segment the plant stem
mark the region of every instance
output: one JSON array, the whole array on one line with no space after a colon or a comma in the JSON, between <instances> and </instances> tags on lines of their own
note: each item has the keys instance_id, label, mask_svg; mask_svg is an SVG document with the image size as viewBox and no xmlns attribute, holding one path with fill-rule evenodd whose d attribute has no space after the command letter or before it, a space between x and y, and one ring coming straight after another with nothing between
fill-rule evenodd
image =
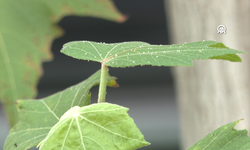
<instances>
[{"instance_id":1,"label":"plant stem","mask_svg":"<svg viewBox=\"0 0 250 150\"><path fill-rule=\"evenodd\" d=\"M102 62L101 69L101 74L100 81L99 90L98 99L98 103L100 103L105 102L106 92L107 81L108 71L108 67L103 63Z\"/></svg>"}]
</instances>

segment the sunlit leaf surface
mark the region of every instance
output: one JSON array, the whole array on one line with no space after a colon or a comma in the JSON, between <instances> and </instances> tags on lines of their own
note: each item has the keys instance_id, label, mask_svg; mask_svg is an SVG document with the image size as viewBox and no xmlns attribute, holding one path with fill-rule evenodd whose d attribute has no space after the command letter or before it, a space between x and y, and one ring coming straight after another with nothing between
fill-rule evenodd
<instances>
[{"instance_id":1,"label":"sunlit leaf surface","mask_svg":"<svg viewBox=\"0 0 250 150\"><path fill-rule=\"evenodd\" d=\"M119 150L133 150L140 147L145 146L150 144L145 141L143 136L139 130L134 123L133 119L129 117L127 113L128 109L121 106L107 103L99 103L81 107L76 106L72 108L62 116L60 120L50 131L48 135L40 144L40 150L51 150L49 149L58 150Z\"/></svg>"}]
</instances>

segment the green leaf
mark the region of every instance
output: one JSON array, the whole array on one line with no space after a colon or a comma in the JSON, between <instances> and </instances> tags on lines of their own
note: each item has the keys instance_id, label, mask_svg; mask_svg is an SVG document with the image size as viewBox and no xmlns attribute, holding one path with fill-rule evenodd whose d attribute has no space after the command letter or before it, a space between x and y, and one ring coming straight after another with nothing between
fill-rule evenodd
<instances>
[{"instance_id":1,"label":"green leaf","mask_svg":"<svg viewBox=\"0 0 250 150\"><path fill-rule=\"evenodd\" d=\"M225 54L227 55L217 56L211 57L211 59L217 59L226 60L230 60L232 62L241 62L241 58L237 55L233 54Z\"/></svg>"},{"instance_id":2,"label":"green leaf","mask_svg":"<svg viewBox=\"0 0 250 150\"><path fill-rule=\"evenodd\" d=\"M134 123L133 119L128 116L127 112L129 109L121 106L107 103L99 103L86 106L81 108L77 106L72 108L68 111L62 116L57 124L52 128L47 136L40 144L40 150L51 150L49 149L58 150L66 149L71 150L91 150L89 149L98 150L133 150L139 148L143 146L149 145L149 143L144 140L144 137Z\"/></svg>"},{"instance_id":3,"label":"green leaf","mask_svg":"<svg viewBox=\"0 0 250 150\"><path fill-rule=\"evenodd\" d=\"M115 67L130 67L138 65L166 66L192 66L192 60L199 59L208 59L213 58L233 61L240 60L238 56L233 54L238 53L244 53L244 52L224 47L222 47L223 43L218 43L214 41L204 41L191 43L172 45L151 45L147 43L143 42L128 42L109 44L92 42L88 41L77 41L64 44L61 52L76 59L89 60L98 62L103 63L108 66ZM215 57L219 55L221 57ZM227 55L230 54L230 57Z\"/></svg>"},{"instance_id":4,"label":"green leaf","mask_svg":"<svg viewBox=\"0 0 250 150\"><path fill-rule=\"evenodd\" d=\"M76 106L82 106L89 105L90 101L90 94L88 94L91 87L98 84L100 80L100 71L98 71L88 79L80 83L65 90L45 98L40 100L18 100L18 108L20 112L20 119L18 124L11 129L9 134L5 143L4 150L24 150L32 147L38 144L42 140L44 139L52 127L58 122L60 117L70 108ZM115 78L109 76L107 81L113 83Z\"/></svg>"},{"instance_id":5,"label":"green leaf","mask_svg":"<svg viewBox=\"0 0 250 150\"><path fill-rule=\"evenodd\" d=\"M194 145L187 149L190 150L215 150L249 150L250 148L250 138L247 134L247 130L238 130L234 129L235 125L242 120L238 120L238 121L233 122L226 125L222 126L209 134L199 141Z\"/></svg>"},{"instance_id":6,"label":"green leaf","mask_svg":"<svg viewBox=\"0 0 250 150\"><path fill-rule=\"evenodd\" d=\"M55 25L59 20L66 15L71 15L88 16L99 17L110 20L121 22L126 18L120 14L113 5L111 0L79 0L75 1L65 0L0 0L0 21L1 19L0 28L0 97L1 101L4 105L11 127L12 127L18 122L18 114L15 103L17 99L33 98L36 94L36 87L38 78L41 76L42 72L41 63L52 59L52 56L49 50L52 40L62 34L61 30Z\"/></svg>"}]
</instances>

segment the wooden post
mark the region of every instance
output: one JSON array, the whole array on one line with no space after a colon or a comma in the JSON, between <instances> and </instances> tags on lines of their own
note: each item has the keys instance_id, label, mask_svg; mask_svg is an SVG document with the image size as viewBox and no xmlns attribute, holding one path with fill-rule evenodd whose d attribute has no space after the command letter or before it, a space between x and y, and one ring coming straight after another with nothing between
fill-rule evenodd
<instances>
[{"instance_id":1,"label":"wooden post","mask_svg":"<svg viewBox=\"0 0 250 150\"><path fill-rule=\"evenodd\" d=\"M250 1L246 0L237 1L219 0L165 0L165 5L167 17L167 21L169 28L171 43L177 43L192 42L204 40L215 40L223 43L228 47L248 52L248 54L239 55L242 59L243 63L235 63L226 61L214 60L196 60L193 67L176 67L172 69L173 77L174 77L179 110L181 122L182 140L182 148L185 149L192 145L202 138L210 132L227 123L243 118L245 119L236 126L239 128L245 128L250 131L250 59L249 55L250 51ZM220 25L225 25L227 29L225 34L217 34L217 27Z\"/></svg>"}]
</instances>

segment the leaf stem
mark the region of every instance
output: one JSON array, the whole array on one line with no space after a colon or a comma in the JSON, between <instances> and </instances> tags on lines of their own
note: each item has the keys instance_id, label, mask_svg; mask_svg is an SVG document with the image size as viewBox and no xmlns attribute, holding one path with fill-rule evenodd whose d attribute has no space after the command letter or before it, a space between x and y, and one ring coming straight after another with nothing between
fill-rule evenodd
<instances>
[{"instance_id":1,"label":"leaf stem","mask_svg":"<svg viewBox=\"0 0 250 150\"><path fill-rule=\"evenodd\" d=\"M108 72L108 68L103 62L101 65L101 74L100 81L99 90L98 99L98 103L100 103L105 102L106 92L107 80Z\"/></svg>"}]
</instances>

